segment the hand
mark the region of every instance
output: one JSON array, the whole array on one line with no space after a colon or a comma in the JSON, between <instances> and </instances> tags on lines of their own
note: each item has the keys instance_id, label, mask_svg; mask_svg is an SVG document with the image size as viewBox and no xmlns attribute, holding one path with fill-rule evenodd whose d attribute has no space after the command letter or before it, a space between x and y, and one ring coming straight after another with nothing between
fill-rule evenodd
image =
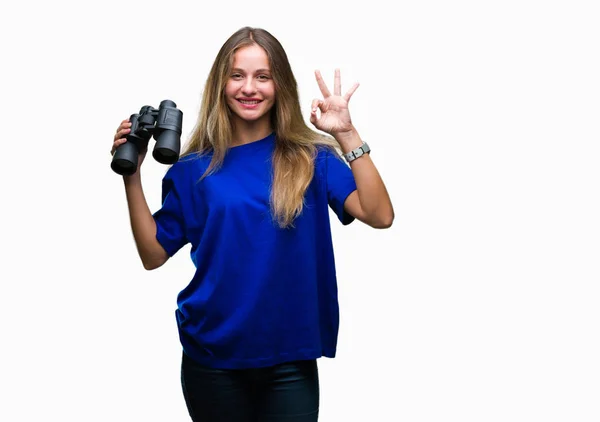
<instances>
[{"instance_id":1,"label":"hand","mask_svg":"<svg viewBox=\"0 0 600 422\"><path fill-rule=\"evenodd\" d=\"M348 103L351 97L358 87L359 83L355 83L344 96L341 96L341 85L340 70L336 68L334 78L334 91L332 95L326 85L318 69L315 72L317 82L324 99L314 99L312 103L310 119L311 123L318 129L328 133L335 137L346 132L351 132L353 129L348 107ZM317 117L317 109L320 109L320 117Z\"/></svg>"},{"instance_id":2,"label":"hand","mask_svg":"<svg viewBox=\"0 0 600 422\"><path fill-rule=\"evenodd\" d=\"M126 136L130 133L131 129L131 122L127 119L122 121L117 130L114 136L114 139L111 151L111 155L114 155L117 148L118 147L127 141ZM139 151L138 158L138 171L145 157L148 148L144 148L143 150Z\"/></svg>"}]
</instances>

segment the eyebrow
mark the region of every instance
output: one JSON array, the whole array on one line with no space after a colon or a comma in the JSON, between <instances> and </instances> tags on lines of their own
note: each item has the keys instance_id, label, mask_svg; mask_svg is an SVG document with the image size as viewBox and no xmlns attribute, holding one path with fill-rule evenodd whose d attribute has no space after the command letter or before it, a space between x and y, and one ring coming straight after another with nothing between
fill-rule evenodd
<instances>
[{"instance_id":1,"label":"eyebrow","mask_svg":"<svg viewBox=\"0 0 600 422\"><path fill-rule=\"evenodd\" d=\"M261 68L256 70L256 73L265 72L270 73L270 69L265 69ZM238 68L233 68L232 71L241 72L246 72L242 69Z\"/></svg>"}]
</instances>

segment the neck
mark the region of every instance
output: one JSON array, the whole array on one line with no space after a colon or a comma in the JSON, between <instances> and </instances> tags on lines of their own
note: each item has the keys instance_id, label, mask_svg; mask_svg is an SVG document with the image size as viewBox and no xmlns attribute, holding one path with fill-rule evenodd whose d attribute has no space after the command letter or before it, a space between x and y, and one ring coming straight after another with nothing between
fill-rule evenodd
<instances>
[{"instance_id":1,"label":"neck","mask_svg":"<svg viewBox=\"0 0 600 422\"><path fill-rule=\"evenodd\" d=\"M230 146L237 146L247 144L267 137L273 131L269 118L251 122L245 121L237 118L233 125L233 138Z\"/></svg>"}]
</instances>

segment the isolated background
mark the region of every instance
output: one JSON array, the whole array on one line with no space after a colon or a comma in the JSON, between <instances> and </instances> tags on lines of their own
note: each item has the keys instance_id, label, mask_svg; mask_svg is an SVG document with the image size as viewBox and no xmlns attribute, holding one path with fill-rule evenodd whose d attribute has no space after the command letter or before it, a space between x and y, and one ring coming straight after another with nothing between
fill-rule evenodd
<instances>
[{"instance_id":1,"label":"isolated background","mask_svg":"<svg viewBox=\"0 0 600 422\"><path fill-rule=\"evenodd\" d=\"M0 421L189 421L179 383L180 348L174 317L177 294L193 275L188 246L156 272L142 270L130 231L122 179L110 170L110 147L117 124L144 105L171 98L184 113L184 139L192 130L208 70L220 46L231 33L245 25L262 27L273 33L286 48L299 84L302 105L307 117L312 98L320 95L312 71L319 68L331 85L335 66L341 68L343 89L361 83L350 104L352 117L388 187L397 215L392 229L379 232L357 222L345 228L333 221L342 314L337 358L320 360L322 421L490 422L495 421L600 421L600 286L599 12L594 1L424 1L389 3L381 1L219 2L147 1L112 2L36 1L3 5L0 13L2 158L1 175L0 394ZM166 169L148 157L142 170L146 197L153 212L160 206L160 181Z\"/></svg>"}]
</instances>

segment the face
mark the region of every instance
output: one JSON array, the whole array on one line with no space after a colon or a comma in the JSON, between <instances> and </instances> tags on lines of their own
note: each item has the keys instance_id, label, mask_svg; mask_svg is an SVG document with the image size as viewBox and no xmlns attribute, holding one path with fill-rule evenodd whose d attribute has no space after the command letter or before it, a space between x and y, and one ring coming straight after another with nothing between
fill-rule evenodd
<instances>
[{"instance_id":1,"label":"face","mask_svg":"<svg viewBox=\"0 0 600 422\"><path fill-rule=\"evenodd\" d=\"M252 122L269 121L270 112L275 102L275 86L271 74L267 54L259 45L252 45L238 49L234 55L232 69L225 90L227 104L236 117L246 122Z\"/></svg>"}]
</instances>

